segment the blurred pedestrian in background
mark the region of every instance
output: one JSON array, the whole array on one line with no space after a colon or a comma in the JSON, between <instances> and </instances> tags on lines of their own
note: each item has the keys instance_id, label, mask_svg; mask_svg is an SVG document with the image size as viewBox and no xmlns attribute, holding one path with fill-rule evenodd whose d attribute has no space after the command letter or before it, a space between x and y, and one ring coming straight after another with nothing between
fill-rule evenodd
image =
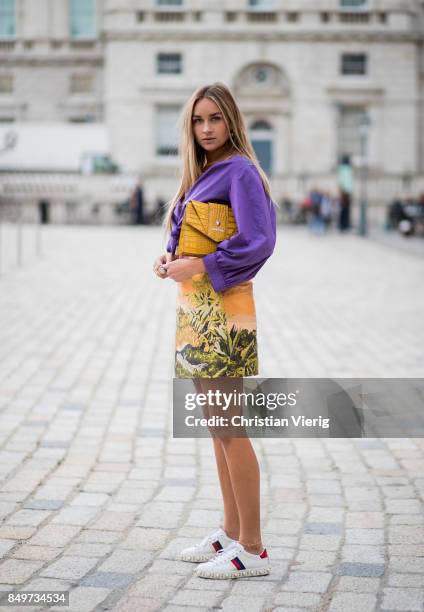
<instances>
[{"instance_id":1,"label":"blurred pedestrian in background","mask_svg":"<svg viewBox=\"0 0 424 612\"><path fill-rule=\"evenodd\" d=\"M131 201L130 205L131 211L131 220L133 224L137 225L145 223L144 207L144 196L142 184L143 183L139 182L134 191L131 197Z\"/></svg>"},{"instance_id":2,"label":"blurred pedestrian in background","mask_svg":"<svg viewBox=\"0 0 424 612\"><path fill-rule=\"evenodd\" d=\"M340 189L339 206L339 212L338 227L341 232L346 231L350 229L350 217L351 195L347 192Z\"/></svg>"}]
</instances>

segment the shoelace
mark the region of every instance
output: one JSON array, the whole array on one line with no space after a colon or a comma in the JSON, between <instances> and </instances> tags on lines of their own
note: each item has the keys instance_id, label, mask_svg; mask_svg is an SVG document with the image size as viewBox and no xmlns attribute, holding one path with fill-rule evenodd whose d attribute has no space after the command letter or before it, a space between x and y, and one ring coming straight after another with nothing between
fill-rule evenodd
<instances>
[{"instance_id":1,"label":"shoelace","mask_svg":"<svg viewBox=\"0 0 424 612\"><path fill-rule=\"evenodd\" d=\"M215 533L205 537L202 541L200 545L202 546L206 546L207 544L211 544L218 539L218 533L220 532L215 532Z\"/></svg>"},{"instance_id":2,"label":"shoelace","mask_svg":"<svg viewBox=\"0 0 424 612\"><path fill-rule=\"evenodd\" d=\"M219 551L216 556L209 563L216 565L223 563L237 556L237 553L242 552L242 547L238 544L231 544L226 548Z\"/></svg>"}]
</instances>

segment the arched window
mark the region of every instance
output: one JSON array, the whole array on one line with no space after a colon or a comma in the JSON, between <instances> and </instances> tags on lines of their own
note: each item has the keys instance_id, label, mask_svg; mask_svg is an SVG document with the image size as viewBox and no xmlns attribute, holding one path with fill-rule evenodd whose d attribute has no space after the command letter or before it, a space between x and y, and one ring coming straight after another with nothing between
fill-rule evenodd
<instances>
[{"instance_id":1,"label":"arched window","mask_svg":"<svg viewBox=\"0 0 424 612\"><path fill-rule=\"evenodd\" d=\"M257 120L250 126L250 138L255 152L264 171L268 174L272 174L273 166L273 130L271 125L265 120Z\"/></svg>"}]
</instances>

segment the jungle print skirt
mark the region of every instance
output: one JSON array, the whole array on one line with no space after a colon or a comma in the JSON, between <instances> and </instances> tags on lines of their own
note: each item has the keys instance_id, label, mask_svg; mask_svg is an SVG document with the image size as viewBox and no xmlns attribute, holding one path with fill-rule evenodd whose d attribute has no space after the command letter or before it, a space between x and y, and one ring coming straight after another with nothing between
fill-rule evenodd
<instances>
[{"instance_id":1,"label":"jungle print skirt","mask_svg":"<svg viewBox=\"0 0 424 612\"><path fill-rule=\"evenodd\" d=\"M184 282L178 283L175 373L175 378L207 378L256 376L258 372L257 337L256 332L256 316L252 281L247 281L218 293L213 288L207 273L201 273Z\"/></svg>"}]
</instances>

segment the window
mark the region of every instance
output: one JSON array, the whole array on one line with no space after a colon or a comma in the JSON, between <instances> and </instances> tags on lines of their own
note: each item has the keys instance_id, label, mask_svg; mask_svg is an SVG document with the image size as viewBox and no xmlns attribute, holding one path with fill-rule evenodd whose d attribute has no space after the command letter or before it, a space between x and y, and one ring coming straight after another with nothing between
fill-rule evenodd
<instances>
[{"instance_id":1,"label":"window","mask_svg":"<svg viewBox=\"0 0 424 612\"><path fill-rule=\"evenodd\" d=\"M225 14L225 18L227 22L235 22L237 19L237 13L233 11L227 11Z\"/></svg>"},{"instance_id":2,"label":"window","mask_svg":"<svg viewBox=\"0 0 424 612\"><path fill-rule=\"evenodd\" d=\"M299 14L296 12L289 12L287 15L287 21L293 23L297 22L299 19Z\"/></svg>"},{"instance_id":3,"label":"window","mask_svg":"<svg viewBox=\"0 0 424 612\"><path fill-rule=\"evenodd\" d=\"M340 8L344 10L368 10L369 6L368 5L368 0L340 0Z\"/></svg>"},{"instance_id":4,"label":"window","mask_svg":"<svg viewBox=\"0 0 424 612\"><path fill-rule=\"evenodd\" d=\"M70 0L70 31L71 37L75 39L94 38L96 37L97 30L96 23L96 0Z\"/></svg>"},{"instance_id":5,"label":"window","mask_svg":"<svg viewBox=\"0 0 424 612\"><path fill-rule=\"evenodd\" d=\"M180 53L159 53L157 56L157 74L181 74L182 70L182 57Z\"/></svg>"},{"instance_id":6,"label":"window","mask_svg":"<svg viewBox=\"0 0 424 612\"><path fill-rule=\"evenodd\" d=\"M270 74L269 68L268 70L267 67L258 67L255 71L254 77L255 77L256 82L261 83L263 83L269 80Z\"/></svg>"},{"instance_id":7,"label":"window","mask_svg":"<svg viewBox=\"0 0 424 612\"><path fill-rule=\"evenodd\" d=\"M271 174L273 165L273 131L271 126L266 120L257 120L250 128L250 137L252 145L262 168L266 173Z\"/></svg>"},{"instance_id":8,"label":"window","mask_svg":"<svg viewBox=\"0 0 424 612\"><path fill-rule=\"evenodd\" d=\"M15 0L0 0L0 38L12 38L16 36L16 21L15 4Z\"/></svg>"},{"instance_id":9,"label":"window","mask_svg":"<svg viewBox=\"0 0 424 612\"><path fill-rule=\"evenodd\" d=\"M341 75L367 75L367 55L363 53L346 53L341 55Z\"/></svg>"},{"instance_id":10,"label":"window","mask_svg":"<svg viewBox=\"0 0 424 612\"><path fill-rule=\"evenodd\" d=\"M342 105L339 110L338 150L338 157L345 156L353 157L361 155L361 127L364 117L365 110L363 107L355 106Z\"/></svg>"},{"instance_id":11,"label":"window","mask_svg":"<svg viewBox=\"0 0 424 612\"><path fill-rule=\"evenodd\" d=\"M93 123L96 121L96 117L92 114L89 113L82 115L77 115L69 117L68 120L69 123Z\"/></svg>"},{"instance_id":12,"label":"window","mask_svg":"<svg viewBox=\"0 0 424 612\"><path fill-rule=\"evenodd\" d=\"M70 78L70 94L76 94L91 93L93 90L93 75L89 74L72 74Z\"/></svg>"},{"instance_id":13,"label":"window","mask_svg":"<svg viewBox=\"0 0 424 612\"><path fill-rule=\"evenodd\" d=\"M179 106L173 106L158 106L156 112L156 154L162 156L174 156L178 155L178 122L181 110Z\"/></svg>"},{"instance_id":14,"label":"window","mask_svg":"<svg viewBox=\"0 0 424 612\"><path fill-rule=\"evenodd\" d=\"M0 94L8 94L13 93L13 76L8 74L3 74L1 75L0 76Z\"/></svg>"},{"instance_id":15,"label":"window","mask_svg":"<svg viewBox=\"0 0 424 612\"><path fill-rule=\"evenodd\" d=\"M267 9L274 8L274 0L249 0L248 4L249 8Z\"/></svg>"}]
</instances>

